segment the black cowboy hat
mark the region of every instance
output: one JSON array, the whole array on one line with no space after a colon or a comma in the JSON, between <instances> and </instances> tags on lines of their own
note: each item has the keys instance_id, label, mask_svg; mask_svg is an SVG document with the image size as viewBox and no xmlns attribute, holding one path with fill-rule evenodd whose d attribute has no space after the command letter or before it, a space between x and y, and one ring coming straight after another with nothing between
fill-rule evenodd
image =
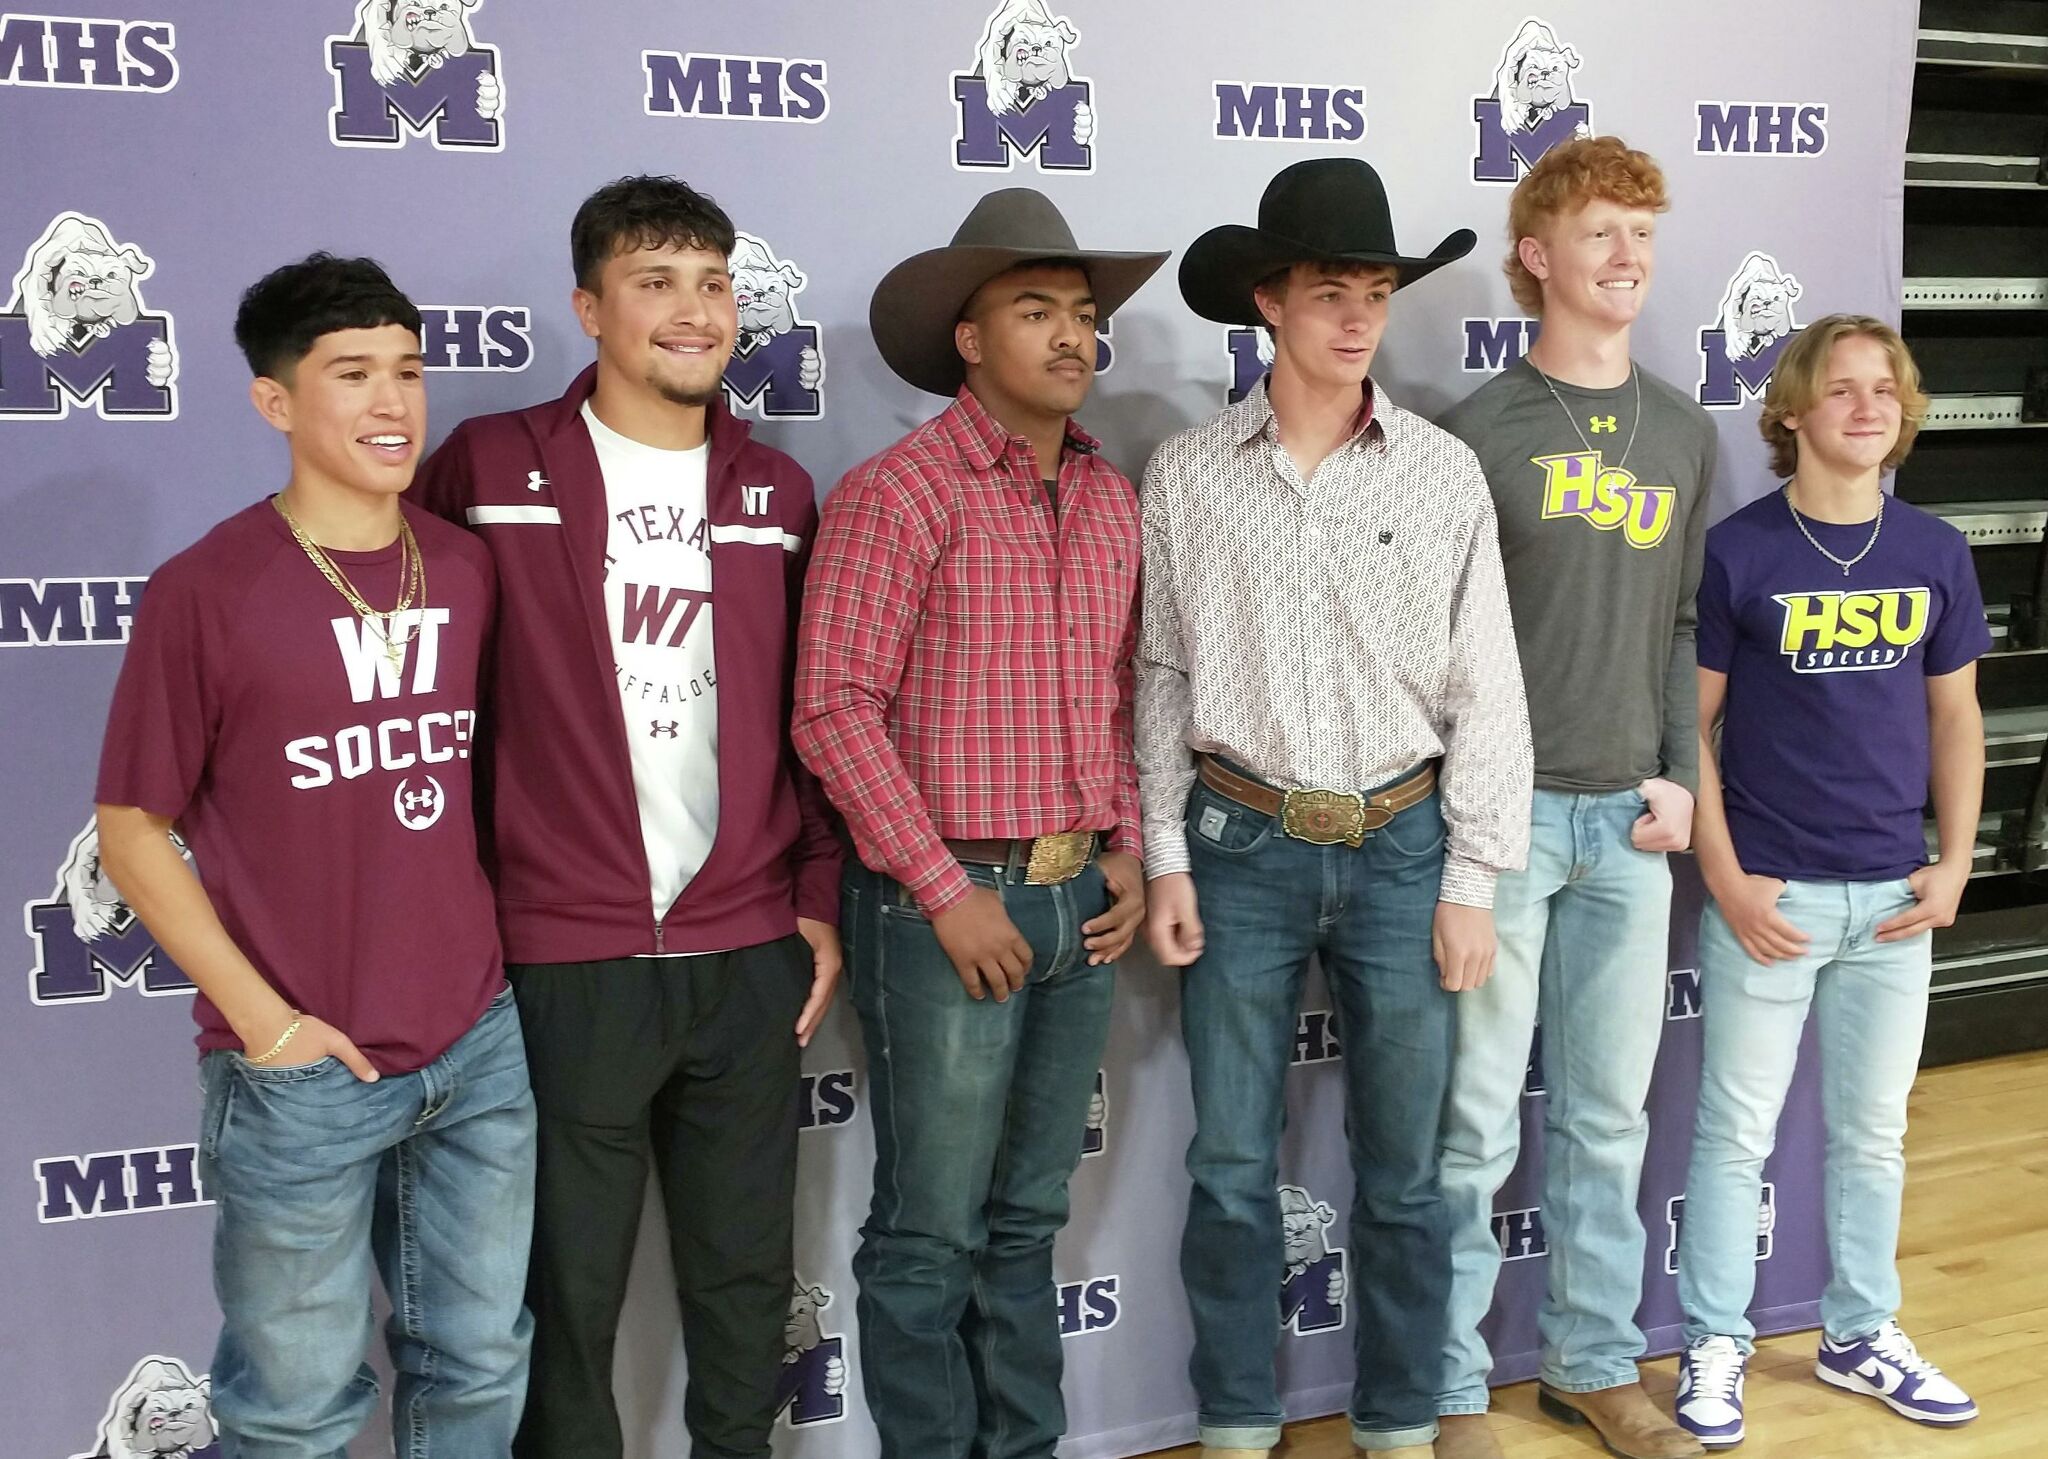
<instances>
[{"instance_id":1,"label":"black cowboy hat","mask_svg":"<svg viewBox=\"0 0 2048 1459\"><path fill-rule=\"evenodd\" d=\"M1099 318L1107 318L1135 292L1169 256L1169 252L1108 252L1079 250L1068 224L1050 199L1030 188L994 191L977 202L946 247L921 252L894 266L877 285L870 304L870 329L885 363L904 380L923 390L942 395L955 395L964 381L965 366L954 343L955 326L969 300L983 284L1019 264L1041 261L1074 263L1088 274Z\"/></svg>"},{"instance_id":2,"label":"black cowboy hat","mask_svg":"<svg viewBox=\"0 0 2048 1459\"><path fill-rule=\"evenodd\" d=\"M1254 285L1297 262L1388 265L1396 270L1402 286L1470 252L1477 238L1470 229L1455 230L1424 257L1404 255L1396 245L1384 186L1373 166L1358 158L1322 158L1292 164L1269 181L1260 202L1257 228L1226 224L1203 233L1183 254L1178 280L1186 304L1200 316L1229 325L1257 325L1265 322L1254 297Z\"/></svg>"}]
</instances>

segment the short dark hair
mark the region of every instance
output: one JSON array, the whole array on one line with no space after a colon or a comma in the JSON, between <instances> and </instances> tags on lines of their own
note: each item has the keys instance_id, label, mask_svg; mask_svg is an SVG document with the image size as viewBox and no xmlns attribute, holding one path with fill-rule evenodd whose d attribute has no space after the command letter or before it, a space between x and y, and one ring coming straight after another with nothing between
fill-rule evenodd
<instances>
[{"instance_id":1,"label":"short dark hair","mask_svg":"<svg viewBox=\"0 0 2048 1459\"><path fill-rule=\"evenodd\" d=\"M737 243L733 223L715 201L674 176L640 175L619 178L595 191L579 206L571 228L572 265L577 286L596 293L603 265L619 253L645 248L669 247L703 249L729 256Z\"/></svg>"},{"instance_id":2,"label":"short dark hair","mask_svg":"<svg viewBox=\"0 0 2048 1459\"><path fill-rule=\"evenodd\" d=\"M234 325L235 339L255 376L278 378L304 359L320 336L342 330L399 324L419 339L422 329L420 312L375 260L365 257L341 258L326 252L316 252L270 272L247 289L241 297Z\"/></svg>"}]
</instances>

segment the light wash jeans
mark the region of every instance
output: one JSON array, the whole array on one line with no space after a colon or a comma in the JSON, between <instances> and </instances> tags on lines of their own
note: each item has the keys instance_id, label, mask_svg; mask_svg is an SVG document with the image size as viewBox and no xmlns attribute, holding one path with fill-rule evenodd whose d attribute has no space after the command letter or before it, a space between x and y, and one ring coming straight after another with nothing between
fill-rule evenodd
<instances>
[{"instance_id":1,"label":"light wash jeans","mask_svg":"<svg viewBox=\"0 0 2048 1459\"><path fill-rule=\"evenodd\" d=\"M1763 1166L1772 1149L1810 1007L1817 1022L1825 1132L1823 1207L1831 1276L1820 1301L1824 1331L1839 1342L1867 1336L1895 1314L1901 1295L1895 1261L1904 1178L1903 1136L1922 1043L1932 962L1932 932L1891 944L1876 942L1873 929L1915 900L1905 879L1867 883L1788 882L1778 910L1812 939L1806 956L1762 967L1746 955L1715 904L1702 917L1699 961L1705 1037L1701 1089L1681 1227L1678 1285L1687 1342L1712 1334L1731 1336L1749 1352L1756 1332L1746 1313L1754 1291L1757 1220Z\"/></svg>"},{"instance_id":2,"label":"light wash jeans","mask_svg":"<svg viewBox=\"0 0 2048 1459\"><path fill-rule=\"evenodd\" d=\"M1494 909L1500 949L1492 979L1457 998L1457 1052L1442 1136L1441 1181L1452 1219L1453 1274L1438 1412L1462 1415L1486 1411L1491 1356L1478 1328L1490 1308L1503 1254L1491 1222L1494 1199L1517 1162L1524 1076L1540 1016L1545 1084L1545 1173L1541 1212L1547 1247L1548 1290L1539 1312L1542 1379L1561 1391L1586 1392L1634 1382L1645 1342L1634 1320L1641 1292L1645 1239L1636 1204L1648 1127L1645 1105L1665 1019L1671 878L1664 854L1636 850L1629 833L1646 806L1640 793L1570 794L1535 790L1529 866L1499 878Z\"/></svg>"},{"instance_id":3,"label":"light wash jeans","mask_svg":"<svg viewBox=\"0 0 2048 1459\"><path fill-rule=\"evenodd\" d=\"M385 1333L396 1378L392 1421L397 1454L438 1459L506 1459L525 1397L531 1320L522 1303L533 1211L535 1117L517 1011L508 988L452 1047L421 1070L364 1083L331 1056L301 1067L260 1067L229 1051L205 1055L202 1151L206 1183L217 1204L213 1277L224 1317L210 1376L223 1459L338 1459L373 1414L379 1383L364 1357L372 1334L372 1268L381 1276L393 1308Z\"/></svg>"}]
</instances>

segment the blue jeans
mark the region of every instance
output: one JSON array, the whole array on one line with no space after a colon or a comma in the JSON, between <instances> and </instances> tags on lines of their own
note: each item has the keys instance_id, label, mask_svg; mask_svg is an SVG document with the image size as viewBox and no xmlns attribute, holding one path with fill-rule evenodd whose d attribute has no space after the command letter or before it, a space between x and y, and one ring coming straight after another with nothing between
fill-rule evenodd
<instances>
[{"instance_id":1,"label":"blue jeans","mask_svg":"<svg viewBox=\"0 0 2048 1459\"><path fill-rule=\"evenodd\" d=\"M224 1319L213 1362L211 1401L225 1459L339 1459L373 1414L379 1383L364 1357L371 1339L372 1269L380 1273L393 1310L385 1332L396 1379L393 1407L394 1448L403 1459L506 1459L523 1405L531 1322L521 1303L531 1232L535 1120L517 1014L508 988L449 1050L420 1070L364 1083L331 1056L301 1067L257 1067L233 1052L213 1052L203 1059L202 1170L217 1207L213 1276Z\"/></svg>"},{"instance_id":2,"label":"blue jeans","mask_svg":"<svg viewBox=\"0 0 2048 1459\"><path fill-rule=\"evenodd\" d=\"M1646 1103L1665 1018L1671 883L1666 857L1634 848L1629 832L1646 805L1639 793L1572 794L1535 790L1529 865L1498 879L1495 910L1499 949L1494 977L1458 999L1457 1055L1443 1133L1442 1182L1453 1220L1453 1278L1438 1411L1447 1415L1485 1412L1491 1356L1478 1327L1489 1311L1503 1253L1492 1224L1493 1202L1518 1160L1525 1070L1540 1017L1545 1085L1542 1221L1547 1244L1547 1292L1539 1310L1542 1378L1560 1391L1587 1392L1636 1382L1645 1341L1634 1319L1641 1295L1645 1237L1636 1205L1648 1130Z\"/></svg>"},{"instance_id":3,"label":"blue jeans","mask_svg":"<svg viewBox=\"0 0 2048 1459\"><path fill-rule=\"evenodd\" d=\"M1274 1369L1284 1310L1330 1301L1327 1209L1299 1188L1276 1190L1285 1093L1307 960L1319 954L1329 983L1343 1052L1348 1136L1355 1185L1347 1250L1357 1376L1350 1412L1354 1440L1367 1449L1429 1443L1435 1434L1435 1375L1449 1272L1446 1220L1437 1180L1436 1138L1450 1063L1454 996L1442 990L1431 947L1446 835L1436 795L1408 808L1357 848L1312 845L1283 835L1276 822L1196 783L1188 804L1188 843L1206 951L1183 977L1182 1012L1198 1128L1186 1156L1192 1187L1180 1261L1196 1337L1190 1368L1205 1446L1265 1448L1278 1442L1284 1415Z\"/></svg>"},{"instance_id":4,"label":"blue jeans","mask_svg":"<svg viewBox=\"0 0 2048 1459\"><path fill-rule=\"evenodd\" d=\"M1058 886L1026 886L1018 874L970 865L969 878L1000 893L1011 919L1035 952L1027 983L1003 1002L970 998L924 915L896 881L855 865L844 879L842 921L852 996L865 1041L876 1152L872 1205L855 1258L863 1381L885 1459L1048 1459L1065 1428L1058 1300L1052 1265L1053 1240L1068 1218L1068 1180L1078 1164L1113 997L1114 966L1089 966L1079 927L1109 905L1102 873L1093 865Z\"/></svg>"},{"instance_id":5,"label":"blue jeans","mask_svg":"<svg viewBox=\"0 0 2048 1459\"><path fill-rule=\"evenodd\" d=\"M1754 1289L1761 1179L1793 1073L1810 1007L1817 1021L1825 1136L1823 1209L1832 1276L1820 1299L1825 1333L1841 1342L1868 1335L1894 1315L1901 1296L1895 1263L1904 1180L1903 1134L1922 1043L1931 975L1932 932L1893 944L1874 941L1874 928L1915 900L1906 880L1867 883L1789 882L1778 904L1782 914L1811 938L1807 955L1765 967L1750 960L1711 901L1702 917L1699 961L1704 1025L1701 1087L1680 1237L1678 1288L1688 1342L1713 1334L1732 1336L1748 1352L1756 1333L1746 1314Z\"/></svg>"}]
</instances>

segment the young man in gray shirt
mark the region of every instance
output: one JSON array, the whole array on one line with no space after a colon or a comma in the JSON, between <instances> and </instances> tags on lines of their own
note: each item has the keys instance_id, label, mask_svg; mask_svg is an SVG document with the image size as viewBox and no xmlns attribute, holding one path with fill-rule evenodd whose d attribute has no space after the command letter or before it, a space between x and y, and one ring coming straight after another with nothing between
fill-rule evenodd
<instances>
[{"instance_id":1,"label":"young man in gray shirt","mask_svg":"<svg viewBox=\"0 0 2048 1459\"><path fill-rule=\"evenodd\" d=\"M1499 946L1495 977L1457 1001L1457 1048L1442 1137L1441 1178L1453 1225L1453 1264L1438 1459L1497 1459L1501 1451L1485 1425L1490 1355L1478 1329L1490 1306L1502 1254L1491 1226L1492 1201L1517 1160L1524 1065L1540 1018L1546 1103L1543 1223L1549 1251L1548 1290L1540 1311L1542 1408L1567 1423L1592 1423L1612 1452L1636 1459L1680 1459L1703 1450L1650 1404L1637 1378L1644 1340L1637 1326L1645 1236L1635 1207L1647 1134L1646 1099L1662 1029L1671 883L1665 854L1687 849L1696 776L1694 606L1716 445L1711 419L1685 394L1632 362L1628 338L1653 276L1655 217L1669 205L1657 163L1609 136L1556 146L1519 183L1510 202L1508 275L1517 301L1543 322L1530 354L1442 417L1479 457L1494 499L1536 754L1529 867L1500 876L1494 904Z\"/></svg>"}]
</instances>

